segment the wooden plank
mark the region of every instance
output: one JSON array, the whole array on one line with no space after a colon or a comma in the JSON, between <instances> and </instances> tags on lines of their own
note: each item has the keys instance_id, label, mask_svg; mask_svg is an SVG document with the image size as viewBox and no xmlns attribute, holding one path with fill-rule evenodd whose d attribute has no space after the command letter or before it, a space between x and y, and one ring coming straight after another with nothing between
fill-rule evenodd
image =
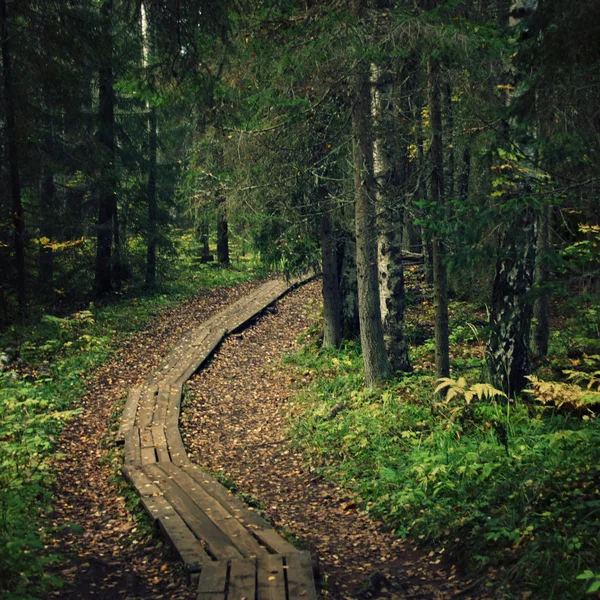
<instances>
[{"instance_id":1,"label":"wooden plank","mask_svg":"<svg viewBox=\"0 0 600 600\"><path fill-rule=\"evenodd\" d=\"M310 553L306 552L300 552L285 557L285 562L287 567L286 572L288 595L288 600L317 600L317 594Z\"/></svg>"},{"instance_id":2,"label":"wooden plank","mask_svg":"<svg viewBox=\"0 0 600 600\"><path fill-rule=\"evenodd\" d=\"M177 484L174 480L169 477L158 465L158 464L144 466L144 472L160 487L169 503L175 508L188 527L196 537L202 540L208 552L217 559L234 558L241 558L242 556L227 537Z\"/></svg>"},{"instance_id":3,"label":"wooden plank","mask_svg":"<svg viewBox=\"0 0 600 600\"><path fill-rule=\"evenodd\" d=\"M146 429L144 430L140 430L140 440L141 448L149 448L154 447L153 439L152 434L150 429Z\"/></svg>"},{"instance_id":4,"label":"wooden plank","mask_svg":"<svg viewBox=\"0 0 600 600\"><path fill-rule=\"evenodd\" d=\"M167 538L190 573L198 572L205 563L209 562L210 558L199 541L194 535L181 517L164 497L143 497L142 502L148 512L154 519L159 529Z\"/></svg>"},{"instance_id":5,"label":"wooden plank","mask_svg":"<svg viewBox=\"0 0 600 600\"><path fill-rule=\"evenodd\" d=\"M278 532L265 522L265 527L250 527L250 532L269 550L274 553L285 554L292 554L298 550L295 547L282 537Z\"/></svg>"},{"instance_id":6,"label":"wooden plank","mask_svg":"<svg viewBox=\"0 0 600 600\"><path fill-rule=\"evenodd\" d=\"M154 445L156 451L157 457L159 462L170 462L171 458L168 450L168 446L165 432L164 428L161 424L160 426L154 426L151 428Z\"/></svg>"},{"instance_id":7,"label":"wooden plank","mask_svg":"<svg viewBox=\"0 0 600 600\"><path fill-rule=\"evenodd\" d=\"M252 510L239 498L230 492L198 466L189 462L180 469L190 475L199 485L225 508L242 524L247 528L249 532L273 552L284 554L293 553L297 551L291 544L284 539L258 514Z\"/></svg>"},{"instance_id":8,"label":"wooden plank","mask_svg":"<svg viewBox=\"0 0 600 600\"><path fill-rule=\"evenodd\" d=\"M169 403L170 389L170 384L159 384L155 408L152 419L152 426L163 425L166 423L167 412Z\"/></svg>"},{"instance_id":9,"label":"wooden plank","mask_svg":"<svg viewBox=\"0 0 600 600\"><path fill-rule=\"evenodd\" d=\"M157 458L155 448L151 447L152 448L141 448L141 464L144 465L152 464L157 462Z\"/></svg>"},{"instance_id":10,"label":"wooden plank","mask_svg":"<svg viewBox=\"0 0 600 600\"><path fill-rule=\"evenodd\" d=\"M135 467L131 465L123 465L121 468L122 473L126 479L134 488L140 497L153 497L162 496L163 494L162 490L148 478L146 474L138 467Z\"/></svg>"},{"instance_id":11,"label":"wooden plank","mask_svg":"<svg viewBox=\"0 0 600 600\"><path fill-rule=\"evenodd\" d=\"M221 560L219 561L212 561L203 565L198 582L198 600L209 600L209 598L220 598L225 599L225 594L227 586L228 570L228 560Z\"/></svg>"},{"instance_id":12,"label":"wooden plank","mask_svg":"<svg viewBox=\"0 0 600 600\"><path fill-rule=\"evenodd\" d=\"M252 559L232 559L230 568L227 600L256 600L256 589L257 569L256 560Z\"/></svg>"},{"instance_id":13,"label":"wooden plank","mask_svg":"<svg viewBox=\"0 0 600 600\"><path fill-rule=\"evenodd\" d=\"M124 446L125 462L126 464L139 465L141 464L141 451L139 431L139 427L133 427L125 433Z\"/></svg>"},{"instance_id":14,"label":"wooden plank","mask_svg":"<svg viewBox=\"0 0 600 600\"><path fill-rule=\"evenodd\" d=\"M137 419L137 424L140 429L145 429L151 426L152 418L156 401L157 385L151 385L153 386L144 387L141 394Z\"/></svg>"},{"instance_id":15,"label":"wooden plank","mask_svg":"<svg viewBox=\"0 0 600 600\"><path fill-rule=\"evenodd\" d=\"M240 552L244 557L255 557L267 553L264 547L259 544L257 539L251 535L245 527L224 507L191 478L186 472L171 464L162 464L161 468L196 504L227 537L230 541Z\"/></svg>"},{"instance_id":16,"label":"wooden plank","mask_svg":"<svg viewBox=\"0 0 600 600\"><path fill-rule=\"evenodd\" d=\"M121 417L121 422L116 437L117 443L124 443L125 433L134 426L140 397L141 387L139 386L134 386L129 392Z\"/></svg>"},{"instance_id":17,"label":"wooden plank","mask_svg":"<svg viewBox=\"0 0 600 600\"><path fill-rule=\"evenodd\" d=\"M174 464L182 466L188 463L189 460L182 441L179 429L177 427L169 426L165 430L169 453L171 460Z\"/></svg>"},{"instance_id":18,"label":"wooden plank","mask_svg":"<svg viewBox=\"0 0 600 600\"><path fill-rule=\"evenodd\" d=\"M183 389L182 385L171 384L170 389L165 427L172 426L178 427L179 423L179 419L181 402Z\"/></svg>"},{"instance_id":19,"label":"wooden plank","mask_svg":"<svg viewBox=\"0 0 600 600\"><path fill-rule=\"evenodd\" d=\"M269 555L258 560L257 577L257 582L258 600L286 600L285 578L283 564L283 557L280 555Z\"/></svg>"}]
</instances>

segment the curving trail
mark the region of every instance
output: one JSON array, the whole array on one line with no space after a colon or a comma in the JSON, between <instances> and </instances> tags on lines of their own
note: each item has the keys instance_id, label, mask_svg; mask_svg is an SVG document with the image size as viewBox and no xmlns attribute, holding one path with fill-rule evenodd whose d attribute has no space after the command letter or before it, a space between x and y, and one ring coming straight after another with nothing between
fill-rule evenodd
<instances>
[{"instance_id":1,"label":"curving trail","mask_svg":"<svg viewBox=\"0 0 600 600\"><path fill-rule=\"evenodd\" d=\"M357 511L348 494L305 470L300 456L290 445L285 430L290 398L299 384L294 375L281 366L280 356L294 349L297 336L313 324L320 307L320 283L313 282L288 295L251 327L225 341L209 363L188 385L193 397L187 402L180 427L189 458L208 470L223 474L261 502L273 522L296 537L320 559L327 582L324 598L446 598L480 598L489 597L466 582L460 582L455 572L440 570L437 557L424 558ZM132 512L118 470L121 458L115 448L112 424L121 413L121 400L129 389L148 378L177 341L199 324L261 285L257 281L234 288L213 290L159 317L149 330L130 339L111 362L91 375L87 394L80 401L81 414L70 423L58 446L62 456L55 461L58 474L54 510L43 519L57 530L45 541L49 552L61 553L67 558L53 572L68 582L50 596L56 598L149 599L191 600L197 595L166 543L142 528ZM359 591L365 580L369 586Z\"/></svg>"},{"instance_id":2,"label":"curving trail","mask_svg":"<svg viewBox=\"0 0 600 600\"><path fill-rule=\"evenodd\" d=\"M242 492L258 500L276 526L295 537L317 557L327 581L325 597L340 600L352 597L414 599L489 598L487 593L460 579L454 570L441 569L441 556L423 556L406 543L385 532L381 526L358 511L347 491L323 480L305 468L300 452L292 446L286 431L291 399L302 385L302 376L280 364L282 356L299 348L296 339L316 321L320 311L320 282L312 282L290 293L254 325L225 341L208 365L190 380L188 397L183 408L181 430L189 458L209 471L218 473Z\"/></svg>"}]
</instances>

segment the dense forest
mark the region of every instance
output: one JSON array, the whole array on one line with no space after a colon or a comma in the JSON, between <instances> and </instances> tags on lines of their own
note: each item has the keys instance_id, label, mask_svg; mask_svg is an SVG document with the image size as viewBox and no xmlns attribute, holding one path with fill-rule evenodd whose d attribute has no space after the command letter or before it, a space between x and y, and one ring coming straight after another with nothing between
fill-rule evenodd
<instances>
[{"instance_id":1,"label":"dense forest","mask_svg":"<svg viewBox=\"0 0 600 600\"><path fill-rule=\"evenodd\" d=\"M464 570L501 582L500 591L538 598L580 598L600 590L599 473L600 337L600 5L597 1L535 0L228 0L0 0L1 99L0 104L0 361L0 576L9 598L41 593L45 559L29 522L44 488L42 463L52 452L54 436L71 413L68 371L80 373L90 366L67 362L75 350L103 361L110 351L106 336L130 325L133 313L216 283L235 283L274 269L291 276L314 270L322 275L322 319L305 351L289 360L318 374L303 393L307 413L293 426L310 459L357 494L370 512L400 534L462 556ZM25 569L32 548L42 556Z\"/></svg>"}]
</instances>

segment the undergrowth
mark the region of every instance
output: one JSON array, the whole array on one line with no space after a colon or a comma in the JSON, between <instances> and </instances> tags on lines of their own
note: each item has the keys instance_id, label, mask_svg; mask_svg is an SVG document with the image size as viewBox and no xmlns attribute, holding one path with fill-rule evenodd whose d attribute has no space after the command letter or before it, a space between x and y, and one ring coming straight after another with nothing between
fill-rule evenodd
<instances>
[{"instance_id":1,"label":"undergrowth","mask_svg":"<svg viewBox=\"0 0 600 600\"><path fill-rule=\"evenodd\" d=\"M443 383L453 391L444 398L434 393L433 340L425 339L411 351L415 372L400 377L381 391L365 389L359 344L348 342L340 350L323 350L314 339L288 361L311 377L309 385L301 392L292 421L293 437L314 467L354 491L366 511L385 522L398 536L407 537L433 549L450 563L457 563L471 576L485 576L503 596L567 600L586 597L600 588L600 423L591 407L597 406L598 398L589 398L595 391L569 383L548 384L540 391L540 380L532 380L530 393L510 400L485 383L481 347L481 331L466 323L474 318L465 304L454 307L452 346L453 379ZM573 401L560 404L566 390ZM559 360L559 349L549 362ZM569 350L563 347L564 359Z\"/></svg>"},{"instance_id":2,"label":"undergrowth","mask_svg":"<svg viewBox=\"0 0 600 600\"><path fill-rule=\"evenodd\" d=\"M48 587L60 583L45 573L45 567L59 557L48 555L44 550L44 529L41 516L52 504L51 492L53 481L52 464L56 456L55 445L65 423L77 414L79 400L84 394L87 380L94 368L100 366L125 337L146 327L151 319L170 307L201 290L219 286L241 283L262 275L257 266L237 264L228 270L212 265L199 265L190 259L186 269L180 265L173 271L177 275L155 292L133 297L116 299L102 306L92 304L85 310L63 317L45 315L36 324L26 328L11 328L0 335L0 348L10 348L4 355L13 360L6 371L0 374L0 598L39 598Z\"/></svg>"}]
</instances>

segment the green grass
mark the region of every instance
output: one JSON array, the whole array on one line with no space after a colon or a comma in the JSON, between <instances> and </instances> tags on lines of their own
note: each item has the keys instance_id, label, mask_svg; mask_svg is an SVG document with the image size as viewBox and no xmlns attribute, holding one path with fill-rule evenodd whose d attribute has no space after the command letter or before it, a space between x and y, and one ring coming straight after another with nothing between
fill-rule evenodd
<instances>
[{"instance_id":1,"label":"green grass","mask_svg":"<svg viewBox=\"0 0 600 600\"><path fill-rule=\"evenodd\" d=\"M533 598L562 599L584 598L586 590L595 585L600 567L600 422L591 415L575 411L561 412L526 399L509 401L499 397L467 404L460 394L446 404L434 395L432 343L428 340L411 352L417 370L377 392L365 388L359 346L349 342L340 350L324 351L314 341L286 360L314 377L298 398L304 409L292 421L293 437L314 467L353 491L370 514L385 521L395 533L433 548L451 562L457 562L472 576L486 576L509 597L528 590ZM477 359L479 331L465 323L474 316L462 306L455 313L453 340L453 376L465 375L472 385L482 378L481 357ZM472 368L479 359L479 369Z\"/></svg>"},{"instance_id":2,"label":"green grass","mask_svg":"<svg viewBox=\"0 0 600 600\"><path fill-rule=\"evenodd\" d=\"M261 276L263 271L249 261L244 264L235 263L228 270L212 265L199 265L187 255L180 255L181 260L172 270L171 277L156 290L134 296L132 290L101 305L91 304L88 309L65 317L44 315L36 325L5 331L0 340L0 347L16 346L21 363L18 370L0 373L0 598L39 598L49 586L58 583L46 574L46 565L58 557L46 555L42 542L44 531L40 515L51 507L52 467L55 445L65 422L76 415L79 400L85 392L86 382L94 369L107 360L125 337L145 328L151 320L167 309L203 290L219 286L231 286Z\"/></svg>"}]
</instances>

